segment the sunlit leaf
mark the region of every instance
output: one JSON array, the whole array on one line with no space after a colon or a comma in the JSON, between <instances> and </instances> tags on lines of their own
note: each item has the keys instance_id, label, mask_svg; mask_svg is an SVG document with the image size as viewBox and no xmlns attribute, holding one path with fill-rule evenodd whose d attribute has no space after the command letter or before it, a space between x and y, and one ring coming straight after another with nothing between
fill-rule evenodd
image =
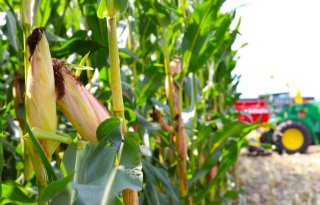
<instances>
[{"instance_id":1,"label":"sunlit leaf","mask_svg":"<svg viewBox=\"0 0 320 205\"><path fill-rule=\"evenodd\" d=\"M103 18L107 17L112 18L119 14L124 12L126 9L128 5L128 0L101 0L97 11L97 14L99 18Z\"/></svg>"},{"instance_id":2,"label":"sunlit leaf","mask_svg":"<svg viewBox=\"0 0 320 205\"><path fill-rule=\"evenodd\" d=\"M3 184L1 185L2 189L2 197L3 197L10 200L10 201L19 205L35 205L36 203L34 202L21 190L22 188L12 184Z\"/></svg>"}]
</instances>

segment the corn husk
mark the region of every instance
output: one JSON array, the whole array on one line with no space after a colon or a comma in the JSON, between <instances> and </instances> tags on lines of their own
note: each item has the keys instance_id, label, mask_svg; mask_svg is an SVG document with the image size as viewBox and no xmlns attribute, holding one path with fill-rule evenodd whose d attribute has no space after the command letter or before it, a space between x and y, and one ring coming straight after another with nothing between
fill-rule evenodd
<instances>
[{"instance_id":1,"label":"corn husk","mask_svg":"<svg viewBox=\"0 0 320 205\"><path fill-rule=\"evenodd\" d=\"M55 90L53 68L52 69L51 56L47 40L44 34L44 28L36 28L28 39L28 43L31 55L29 59L30 63L27 74L26 89L25 99L26 111L26 117L30 128L36 127L48 131L55 133L57 128L56 104L55 99ZM59 144L60 143L46 140L40 140L40 142L49 159L53 153Z\"/></svg>"},{"instance_id":2,"label":"corn husk","mask_svg":"<svg viewBox=\"0 0 320 205\"><path fill-rule=\"evenodd\" d=\"M58 104L64 114L69 120L82 138L93 143L98 143L96 136L96 131L99 124L106 119L111 117L106 108L82 85L66 67L64 61L53 59L53 65L55 76L57 98Z\"/></svg>"}]
</instances>

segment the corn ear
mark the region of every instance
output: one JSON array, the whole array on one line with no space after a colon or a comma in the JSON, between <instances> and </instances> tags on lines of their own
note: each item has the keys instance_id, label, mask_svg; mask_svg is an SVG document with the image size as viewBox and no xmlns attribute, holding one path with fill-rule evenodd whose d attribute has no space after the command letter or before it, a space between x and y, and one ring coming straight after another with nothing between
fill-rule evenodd
<instances>
[{"instance_id":1,"label":"corn ear","mask_svg":"<svg viewBox=\"0 0 320 205\"><path fill-rule=\"evenodd\" d=\"M65 66L65 62L61 60L53 59L53 66L55 78L56 91L57 95L57 100L58 104L62 111L72 124L82 138L95 144L99 142L96 137L96 131L99 124L106 119L111 117L106 108L83 86Z\"/></svg>"},{"instance_id":2,"label":"corn ear","mask_svg":"<svg viewBox=\"0 0 320 205\"><path fill-rule=\"evenodd\" d=\"M31 56L29 57L30 63L27 74L26 89L25 101L26 109L26 115L27 121L30 127L36 127L48 131L55 133L57 128L56 104L55 99L55 92L54 77L52 65L51 60L51 56L48 43L44 33L44 28L36 28L28 38L27 43L29 47ZM49 159L59 144L60 143L56 142L45 140L39 140L42 146Z\"/></svg>"}]
</instances>

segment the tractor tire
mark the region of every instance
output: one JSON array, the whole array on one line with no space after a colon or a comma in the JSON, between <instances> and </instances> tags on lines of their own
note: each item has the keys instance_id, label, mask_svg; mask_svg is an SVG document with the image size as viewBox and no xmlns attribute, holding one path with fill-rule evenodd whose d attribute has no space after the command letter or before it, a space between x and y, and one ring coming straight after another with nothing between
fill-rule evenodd
<instances>
[{"instance_id":1,"label":"tractor tire","mask_svg":"<svg viewBox=\"0 0 320 205\"><path fill-rule=\"evenodd\" d=\"M285 151L289 154L293 154L298 152L303 153L305 153L307 149L312 142L312 139L311 134L308 128L300 122L288 120L288 121L283 122L278 125L276 130L274 133L274 138L276 142L276 145L281 149Z\"/></svg>"}]
</instances>

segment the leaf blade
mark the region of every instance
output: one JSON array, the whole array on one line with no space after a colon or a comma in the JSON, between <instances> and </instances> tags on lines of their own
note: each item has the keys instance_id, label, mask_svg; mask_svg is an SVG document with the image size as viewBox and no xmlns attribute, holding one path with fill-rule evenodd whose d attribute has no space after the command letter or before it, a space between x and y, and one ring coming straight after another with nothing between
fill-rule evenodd
<instances>
[{"instance_id":1,"label":"leaf blade","mask_svg":"<svg viewBox=\"0 0 320 205\"><path fill-rule=\"evenodd\" d=\"M44 190L42 193L42 194L39 199L39 204L42 204L48 201L53 198L63 190L69 182L73 179L74 173L73 173L60 180L55 181L49 184L48 185Z\"/></svg>"},{"instance_id":2,"label":"leaf blade","mask_svg":"<svg viewBox=\"0 0 320 205\"><path fill-rule=\"evenodd\" d=\"M57 177L52 167L49 162L43 149L42 148L42 147L38 140L34 135L30 128L26 122L24 122L25 126L25 128L34 146L34 147L38 153L41 159L41 161L44 167L47 174L48 180L48 182L51 182L57 180Z\"/></svg>"}]
</instances>

